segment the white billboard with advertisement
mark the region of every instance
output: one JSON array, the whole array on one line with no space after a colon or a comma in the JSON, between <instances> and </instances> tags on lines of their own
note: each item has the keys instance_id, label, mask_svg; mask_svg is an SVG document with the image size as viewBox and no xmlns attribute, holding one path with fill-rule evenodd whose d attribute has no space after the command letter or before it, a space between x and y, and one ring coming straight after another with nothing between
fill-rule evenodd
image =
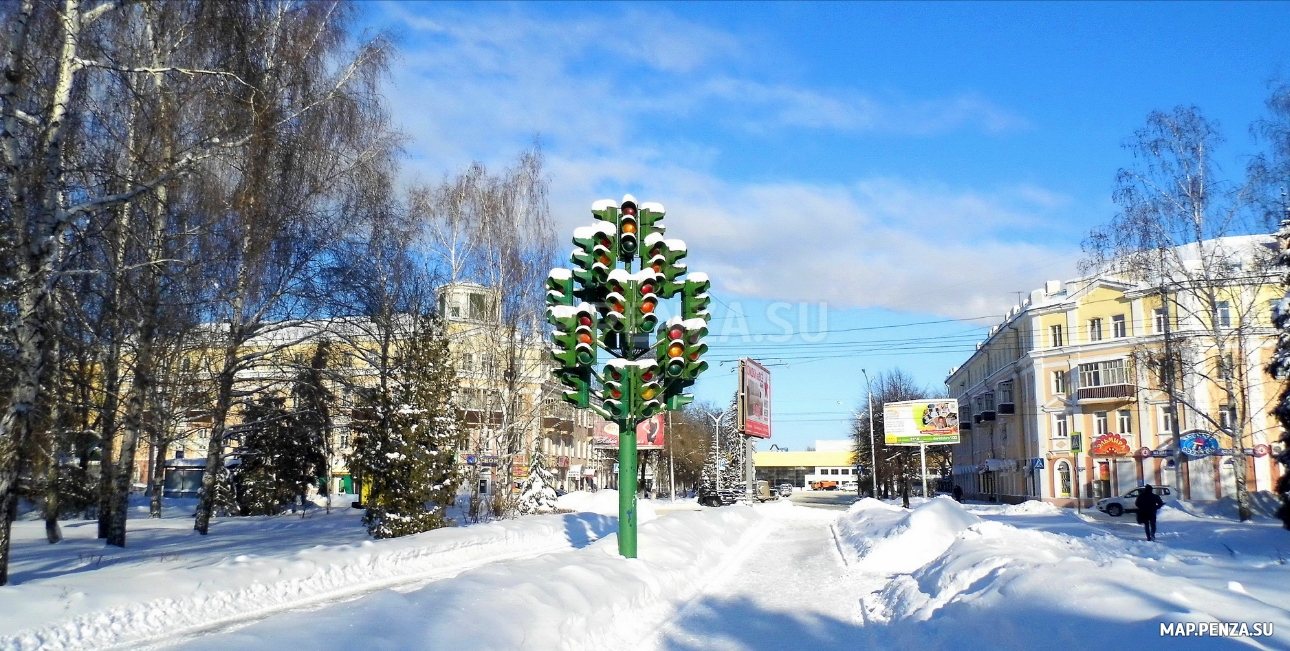
<instances>
[{"instance_id":1,"label":"white billboard with advertisement","mask_svg":"<svg viewBox=\"0 0 1290 651\"><path fill-rule=\"evenodd\" d=\"M941 399L937 398L885 403L883 407L884 415L884 440L887 445L898 446L906 445L915 446L926 444L959 444L959 426L958 403L956 399Z\"/></svg>"},{"instance_id":2,"label":"white billboard with advertisement","mask_svg":"<svg viewBox=\"0 0 1290 651\"><path fill-rule=\"evenodd\" d=\"M665 422L663 412L637 424L637 450L663 449L665 441ZM597 448L614 449L619 448L619 428L617 423L597 418L593 428L593 446Z\"/></svg>"},{"instance_id":3,"label":"white billboard with advertisement","mask_svg":"<svg viewBox=\"0 0 1290 651\"><path fill-rule=\"evenodd\" d=\"M738 412L739 430L747 436L762 438L770 438L772 428L770 372L756 361L749 359L741 359L740 366Z\"/></svg>"}]
</instances>

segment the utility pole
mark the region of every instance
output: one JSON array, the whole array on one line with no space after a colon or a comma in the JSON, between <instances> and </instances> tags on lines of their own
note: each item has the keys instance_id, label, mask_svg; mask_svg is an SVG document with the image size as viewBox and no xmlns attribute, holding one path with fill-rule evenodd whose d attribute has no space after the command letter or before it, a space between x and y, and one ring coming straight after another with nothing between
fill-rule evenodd
<instances>
[{"instance_id":1,"label":"utility pole","mask_svg":"<svg viewBox=\"0 0 1290 651\"><path fill-rule=\"evenodd\" d=\"M866 390L868 403L869 429L871 456L871 463L872 497L877 499L877 480L876 451L875 434L873 412L872 393L869 378L866 369L861 369L866 382Z\"/></svg>"}]
</instances>

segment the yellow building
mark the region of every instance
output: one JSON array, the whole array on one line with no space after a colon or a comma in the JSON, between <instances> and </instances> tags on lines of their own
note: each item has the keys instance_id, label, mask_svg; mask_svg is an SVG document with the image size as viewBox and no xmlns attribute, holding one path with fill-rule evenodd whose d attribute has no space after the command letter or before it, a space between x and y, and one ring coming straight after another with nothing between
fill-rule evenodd
<instances>
[{"instance_id":1,"label":"yellow building","mask_svg":"<svg viewBox=\"0 0 1290 651\"><path fill-rule=\"evenodd\" d=\"M820 440L815 442L815 449L803 451L758 451L753 455L757 479L768 481L772 487L787 483L796 488L804 488L816 481L836 481L839 489L854 491L856 487L857 477L851 440Z\"/></svg>"},{"instance_id":2,"label":"yellow building","mask_svg":"<svg viewBox=\"0 0 1290 651\"><path fill-rule=\"evenodd\" d=\"M1066 281L1050 281L1012 309L962 365L952 371L946 381L951 396L959 400L963 427L961 443L952 447L954 480L969 498L1013 502L1034 498L1072 506L1077 496L1086 506L1103 497L1121 494L1143 483L1180 487L1184 499L1211 500L1235 494L1235 449L1245 450L1248 490L1272 490L1279 471L1271 456L1282 429L1270 412L1283 384L1264 373L1276 342L1271 316L1281 292L1278 278L1264 265L1276 246L1271 236L1243 236L1206 242L1220 249L1233 268L1248 270L1220 288L1212 310L1203 307L1193 292L1171 284L1163 301L1160 284L1137 283L1106 273ZM1223 388L1228 377L1233 380L1242 409L1228 407ZM1183 438L1183 449L1195 451L1179 466L1176 462L1175 431ZM1195 254L1179 249L1184 268L1194 263ZM1215 328L1227 353L1222 360L1216 353ZM1175 366L1173 398L1164 388ZM1165 363L1167 347L1177 361ZM1209 444L1205 451L1187 446Z\"/></svg>"}]
</instances>

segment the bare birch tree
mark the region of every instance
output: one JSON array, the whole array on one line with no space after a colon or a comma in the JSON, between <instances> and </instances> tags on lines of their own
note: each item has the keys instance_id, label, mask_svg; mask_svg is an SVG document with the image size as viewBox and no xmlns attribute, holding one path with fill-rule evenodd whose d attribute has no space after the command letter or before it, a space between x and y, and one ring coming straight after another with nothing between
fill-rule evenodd
<instances>
[{"instance_id":1,"label":"bare birch tree","mask_svg":"<svg viewBox=\"0 0 1290 651\"><path fill-rule=\"evenodd\" d=\"M1162 311L1164 353L1154 361L1160 383L1181 426L1173 428L1176 469L1173 482L1180 493L1186 459L1179 445L1180 430L1198 427L1232 436L1235 492L1240 520L1250 519L1246 446L1251 444L1252 416L1261 410L1249 406L1249 382L1262 374L1254 355L1253 335L1267 329L1261 322L1261 289L1274 281L1271 249L1229 237L1257 232L1257 224L1251 220L1249 186L1222 180L1213 155L1222 138L1218 125L1206 119L1196 107L1177 107L1171 112L1153 112L1125 146L1135 157L1135 167L1119 170L1114 198L1121 210L1107 226L1095 230L1085 242L1085 268L1118 275L1156 288ZM1208 405L1211 391L1220 397L1218 406Z\"/></svg>"}]
</instances>

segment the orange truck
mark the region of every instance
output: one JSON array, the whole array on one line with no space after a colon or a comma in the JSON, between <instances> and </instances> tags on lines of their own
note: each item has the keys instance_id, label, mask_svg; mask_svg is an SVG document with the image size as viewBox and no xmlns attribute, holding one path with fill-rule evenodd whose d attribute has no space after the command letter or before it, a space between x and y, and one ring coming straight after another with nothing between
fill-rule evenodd
<instances>
[{"instance_id":1,"label":"orange truck","mask_svg":"<svg viewBox=\"0 0 1290 651\"><path fill-rule=\"evenodd\" d=\"M811 482L811 488L814 490L837 490L839 482L830 480L823 480L821 481Z\"/></svg>"}]
</instances>

